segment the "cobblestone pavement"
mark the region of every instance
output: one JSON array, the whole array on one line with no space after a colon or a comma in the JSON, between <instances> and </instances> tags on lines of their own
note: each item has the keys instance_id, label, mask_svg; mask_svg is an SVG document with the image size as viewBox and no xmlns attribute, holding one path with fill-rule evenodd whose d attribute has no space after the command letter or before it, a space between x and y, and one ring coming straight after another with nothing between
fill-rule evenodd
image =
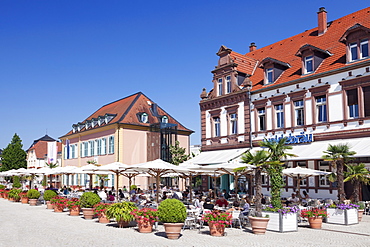
<instances>
[{"instance_id":1,"label":"cobblestone pavement","mask_svg":"<svg viewBox=\"0 0 370 247\"><path fill-rule=\"evenodd\" d=\"M284 233L268 232L264 235L253 235L249 227L242 229L226 229L227 236L221 237L213 237L209 235L208 227L204 227L199 235L196 230L186 229L178 240L170 240L165 237L164 228L160 225L157 230L149 234L141 234L133 227L124 229L115 227L115 222L108 224L101 224L94 220L86 220L81 216L69 216L67 212L55 213L51 210L47 210L45 205L31 206L24 204L10 202L4 199L0 199L0 246L27 246L32 247L57 246L140 246L244 246L307 246L370 246L370 216L366 215L360 224L348 226L329 224L323 224L323 229L319 230L308 228L306 223L302 223L297 232Z\"/></svg>"}]
</instances>

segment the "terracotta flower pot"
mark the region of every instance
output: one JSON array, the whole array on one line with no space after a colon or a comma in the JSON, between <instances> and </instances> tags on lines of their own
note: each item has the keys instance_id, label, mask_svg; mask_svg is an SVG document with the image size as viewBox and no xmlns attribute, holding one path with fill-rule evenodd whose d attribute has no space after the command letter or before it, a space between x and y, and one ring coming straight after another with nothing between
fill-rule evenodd
<instances>
[{"instance_id":1,"label":"terracotta flower pot","mask_svg":"<svg viewBox=\"0 0 370 247\"><path fill-rule=\"evenodd\" d=\"M12 202L14 202L14 198L9 197L8 200Z\"/></svg>"},{"instance_id":2,"label":"terracotta flower pot","mask_svg":"<svg viewBox=\"0 0 370 247\"><path fill-rule=\"evenodd\" d=\"M210 231L211 236L214 236L219 237L224 236L225 228L225 226L217 224L218 223L208 223Z\"/></svg>"},{"instance_id":3,"label":"terracotta flower pot","mask_svg":"<svg viewBox=\"0 0 370 247\"><path fill-rule=\"evenodd\" d=\"M110 223L110 219L103 213L97 218L99 219L99 223L106 223L104 224Z\"/></svg>"},{"instance_id":4,"label":"terracotta flower pot","mask_svg":"<svg viewBox=\"0 0 370 247\"><path fill-rule=\"evenodd\" d=\"M53 209L54 207L54 212L59 213L63 212L64 208L64 206L54 205Z\"/></svg>"},{"instance_id":5,"label":"terracotta flower pot","mask_svg":"<svg viewBox=\"0 0 370 247\"><path fill-rule=\"evenodd\" d=\"M93 219L94 217L94 213L93 208L82 208L83 214L85 219Z\"/></svg>"},{"instance_id":6,"label":"terracotta flower pot","mask_svg":"<svg viewBox=\"0 0 370 247\"><path fill-rule=\"evenodd\" d=\"M359 209L358 212L358 221L360 222L362 219L364 213L364 209Z\"/></svg>"},{"instance_id":7,"label":"terracotta flower pot","mask_svg":"<svg viewBox=\"0 0 370 247\"><path fill-rule=\"evenodd\" d=\"M50 201L46 201L47 209L54 209L54 205L53 204L52 205Z\"/></svg>"},{"instance_id":8,"label":"terracotta flower pot","mask_svg":"<svg viewBox=\"0 0 370 247\"><path fill-rule=\"evenodd\" d=\"M22 205L23 204L27 204L29 200L28 197L22 197L21 200Z\"/></svg>"},{"instance_id":9,"label":"terracotta flower pot","mask_svg":"<svg viewBox=\"0 0 370 247\"><path fill-rule=\"evenodd\" d=\"M129 221L119 220L121 221L117 221L118 226L119 228L123 228L128 226L130 222Z\"/></svg>"},{"instance_id":10,"label":"terracotta flower pot","mask_svg":"<svg viewBox=\"0 0 370 247\"><path fill-rule=\"evenodd\" d=\"M36 206L37 204L38 199L29 199L29 205L32 206Z\"/></svg>"},{"instance_id":11,"label":"terracotta flower pot","mask_svg":"<svg viewBox=\"0 0 370 247\"><path fill-rule=\"evenodd\" d=\"M80 208L78 207L74 207L76 208L73 208L69 210L70 212L70 216L79 216L80 214Z\"/></svg>"},{"instance_id":12,"label":"terracotta flower pot","mask_svg":"<svg viewBox=\"0 0 370 247\"><path fill-rule=\"evenodd\" d=\"M268 223L270 219L269 218L257 217L253 217L249 216L250 222L252 229L253 233L256 234L265 234Z\"/></svg>"},{"instance_id":13,"label":"terracotta flower pot","mask_svg":"<svg viewBox=\"0 0 370 247\"><path fill-rule=\"evenodd\" d=\"M308 220L309 223L311 228L316 229L321 229L322 227L322 217L320 216L318 217L309 217Z\"/></svg>"},{"instance_id":14,"label":"terracotta flower pot","mask_svg":"<svg viewBox=\"0 0 370 247\"><path fill-rule=\"evenodd\" d=\"M170 239L178 239L180 235L181 230L184 224L185 223L165 223L162 225L164 225L167 238Z\"/></svg>"},{"instance_id":15,"label":"terracotta flower pot","mask_svg":"<svg viewBox=\"0 0 370 247\"><path fill-rule=\"evenodd\" d=\"M145 221L137 221L138 225L138 229L140 233L151 233L153 229L153 223L152 223Z\"/></svg>"}]
</instances>

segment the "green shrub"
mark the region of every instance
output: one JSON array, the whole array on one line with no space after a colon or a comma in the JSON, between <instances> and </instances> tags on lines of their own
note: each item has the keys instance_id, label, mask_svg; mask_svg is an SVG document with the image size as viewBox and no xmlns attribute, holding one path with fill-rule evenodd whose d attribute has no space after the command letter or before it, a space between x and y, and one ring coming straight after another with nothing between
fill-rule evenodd
<instances>
[{"instance_id":1,"label":"green shrub","mask_svg":"<svg viewBox=\"0 0 370 247\"><path fill-rule=\"evenodd\" d=\"M47 176L44 176L42 180L42 186L45 187L47 186Z\"/></svg>"},{"instance_id":2,"label":"green shrub","mask_svg":"<svg viewBox=\"0 0 370 247\"><path fill-rule=\"evenodd\" d=\"M136 185L131 185L130 187L130 191L134 189L135 189L136 191L137 187Z\"/></svg>"},{"instance_id":3,"label":"green shrub","mask_svg":"<svg viewBox=\"0 0 370 247\"><path fill-rule=\"evenodd\" d=\"M50 201L51 199L52 198L58 195L57 194L54 190L47 190L45 191L43 196L45 201Z\"/></svg>"},{"instance_id":4,"label":"green shrub","mask_svg":"<svg viewBox=\"0 0 370 247\"><path fill-rule=\"evenodd\" d=\"M180 201L176 199L167 199L163 201L159 205L158 209L158 213L160 221L164 223L182 223L185 221L187 213L186 212L186 208L184 204Z\"/></svg>"},{"instance_id":5,"label":"green shrub","mask_svg":"<svg viewBox=\"0 0 370 247\"><path fill-rule=\"evenodd\" d=\"M8 194L8 197L11 198L12 198L17 201L18 200L20 200L20 195L18 194L22 192L22 190L20 189L14 189L14 188L10 190Z\"/></svg>"},{"instance_id":6,"label":"green shrub","mask_svg":"<svg viewBox=\"0 0 370 247\"><path fill-rule=\"evenodd\" d=\"M106 214L108 218L115 218L116 221L131 221L135 218L134 217L131 213L134 209L138 209L137 208L133 202L127 202L126 201L119 203L115 203L110 206L106 211Z\"/></svg>"},{"instance_id":7,"label":"green shrub","mask_svg":"<svg viewBox=\"0 0 370 247\"><path fill-rule=\"evenodd\" d=\"M30 189L27 193L27 197L30 199L38 199L40 196L40 192L35 189Z\"/></svg>"},{"instance_id":8,"label":"green shrub","mask_svg":"<svg viewBox=\"0 0 370 247\"><path fill-rule=\"evenodd\" d=\"M0 185L0 189L5 189L5 186L1 184Z\"/></svg>"},{"instance_id":9,"label":"green shrub","mask_svg":"<svg viewBox=\"0 0 370 247\"><path fill-rule=\"evenodd\" d=\"M12 187L15 188L20 188L22 186L20 182L20 178L18 176L14 176L13 179L13 183Z\"/></svg>"},{"instance_id":10,"label":"green shrub","mask_svg":"<svg viewBox=\"0 0 370 247\"><path fill-rule=\"evenodd\" d=\"M99 196L96 193L92 192L84 192L80 199L81 203L81 207L84 208L93 208L95 204L98 204L101 200Z\"/></svg>"}]
</instances>

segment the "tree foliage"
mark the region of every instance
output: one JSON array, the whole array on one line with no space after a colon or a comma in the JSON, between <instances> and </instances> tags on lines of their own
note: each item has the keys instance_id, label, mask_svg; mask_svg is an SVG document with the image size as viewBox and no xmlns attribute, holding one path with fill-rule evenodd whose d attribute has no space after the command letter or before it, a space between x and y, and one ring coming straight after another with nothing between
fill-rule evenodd
<instances>
[{"instance_id":1,"label":"tree foliage","mask_svg":"<svg viewBox=\"0 0 370 247\"><path fill-rule=\"evenodd\" d=\"M352 181L354 189L353 194L353 198L354 202L358 203L360 198L359 197L359 191L361 183L364 184L369 184L370 182L370 172L365 168L365 164L361 163L359 164L347 165L346 164L347 170L344 174L345 177L344 182Z\"/></svg>"},{"instance_id":2,"label":"tree foliage","mask_svg":"<svg viewBox=\"0 0 370 247\"><path fill-rule=\"evenodd\" d=\"M175 165L178 165L182 163L190 158L190 155L186 154L186 149L182 147L180 147L180 142L176 140L175 145L176 146L170 145L171 161L169 162Z\"/></svg>"},{"instance_id":3,"label":"tree foliage","mask_svg":"<svg viewBox=\"0 0 370 247\"><path fill-rule=\"evenodd\" d=\"M15 133L11 141L5 149L3 150L2 161L1 171L7 171L12 169L27 168L27 163L26 159L27 155L25 151L21 148L23 148L22 141L19 136Z\"/></svg>"}]
</instances>

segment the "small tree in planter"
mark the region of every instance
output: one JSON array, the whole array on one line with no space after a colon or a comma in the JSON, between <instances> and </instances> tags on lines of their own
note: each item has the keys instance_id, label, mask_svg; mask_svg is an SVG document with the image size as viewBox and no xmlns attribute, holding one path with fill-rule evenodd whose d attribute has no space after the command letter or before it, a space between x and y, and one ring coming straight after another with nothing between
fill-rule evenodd
<instances>
[{"instance_id":1,"label":"small tree in planter","mask_svg":"<svg viewBox=\"0 0 370 247\"><path fill-rule=\"evenodd\" d=\"M66 206L67 198L66 198L62 196L54 196L54 197L50 199L50 203L53 205L54 211L58 213L63 212L63 211Z\"/></svg>"},{"instance_id":2,"label":"small tree in planter","mask_svg":"<svg viewBox=\"0 0 370 247\"><path fill-rule=\"evenodd\" d=\"M20 178L18 176L14 176L13 179L13 185L12 186L13 188L17 188L17 189L21 187L22 186L20 182Z\"/></svg>"},{"instance_id":3,"label":"small tree in planter","mask_svg":"<svg viewBox=\"0 0 370 247\"><path fill-rule=\"evenodd\" d=\"M136 209L137 209L136 205L132 202L128 202L124 201L125 202L111 204L111 206L106 210L106 214L109 219L114 218L118 224L120 228L127 226L134 218L134 216L130 213Z\"/></svg>"},{"instance_id":4,"label":"small tree in planter","mask_svg":"<svg viewBox=\"0 0 370 247\"><path fill-rule=\"evenodd\" d=\"M30 189L27 193L27 197L29 198L29 202L30 206L36 206L38 198L40 197L40 192L38 190L34 189Z\"/></svg>"},{"instance_id":5,"label":"small tree in planter","mask_svg":"<svg viewBox=\"0 0 370 247\"><path fill-rule=\"evenodd\" d=\"M70 215L73 216L79 216L81 207L81 201L77 198L70 198L72 199L67 199L66 203L66 207L70 210Z\"/></svg>"},{"instance_id":6,"label":"small tree in planter","mask_svg":"<svg viewBox=\"0 0 370 247\"><path fill-rule=\"evenodd\" d=\"M147 208L144 208L140 209L134 209L131 213L135 218L138 224L139 232L144 233L148 233L152 232L153 226L153 225L157 220L158 222L158 211L157 209Z\"/></svg>"},{"instance_id":7,"label":"small tree in planter","mask_svg":"<svg viewBox=\"0 0 370 247\"><path fill-rule=\"evenodd\" d=\"M27 191L25 191L27 190L23 191L20 193L19 194L19 195L21 199L21 203L25 203L24 204L28 203Z\"/></svg>"},{"instance_id":8,"label":"small tree in planter","mask_svg":"<svg viewBox=\"0 0 370 247\"><path fill-rule=\"evenodd\" d=\"M105 203L101 202L95 205L94 206L94 216L97 216L99 220L99 223L109 223L110 221L110 220L106 215L106 213L107 209L112 205L109 203Z\"/></svg>"},{"instance_id":9,"label":"small tree in planter","mask_svg":"<svg viewBox=\"0 0 370 247\"><path fill-rule=\"evenodd\" d=\"M96 193L92 192L87 192L83 193L80 199L81 203L81 205L85 220L86 219L93 219L94 214L93 209L94 205L98 204L101 200L99 196Z\"/></svg>"},{"instance_id":10,"label":"small tree in planter","mask_svg":"<svg viewBox=\"0 0 370 247\"><path fill-rule=\"evenodd\" d=\"M46 190L44 193L43 197L46 202L47 205L47 209L53 209L53 204L50 202L53 197L57 196L57 193L53 190Z\"/></svg>"},{"instance_id":11,"label":"small tree in planter","mask_svg":"<svg viewBox=\"0 0 370 247\"><path fill-rule=\"evenodd\" d=\"M163 201L159 204L158 211L158 216L160 221L164 223L166 234L169 239L178 239L180 235L181 230L184 224L186 217L186 208L184 204L180 201L176 199L167 199Z\"/></svg>"},{"instance_id":12,"label":"small tree in planter","mask_svg":"<svg viewBox=\"0 0 370 247\"><path fill-rule=\"evenodd\" d=\"M20 201L20 196L19 194L21 193L21 189L16 189L14 188L10 190L8 194L8 197L12 199L13 201L18 202Z\"/></svg>"}]
</instances>

